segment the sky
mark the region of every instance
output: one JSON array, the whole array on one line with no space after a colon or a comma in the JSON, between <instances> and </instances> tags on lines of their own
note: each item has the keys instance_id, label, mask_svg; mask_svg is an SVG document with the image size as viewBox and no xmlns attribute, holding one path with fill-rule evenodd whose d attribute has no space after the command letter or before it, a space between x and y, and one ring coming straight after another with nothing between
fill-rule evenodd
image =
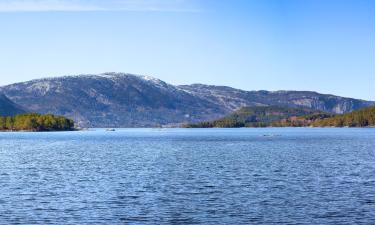
<instances>
[{"instance_id":1,"label":"sky","mask_svg":"<svg viewBox=\"0 0 375 225\"><path fill-rule=\"evenodd\" d=\"M158 0L0 0L0 85L4 85L43 77L110 72L123 72L153 76L173 84L185 84L200 83L230 86L247 90L306 90L370 100L375 100L374 82L375 78L375 1L369 0Z\"/></svg>"}]
</instances>

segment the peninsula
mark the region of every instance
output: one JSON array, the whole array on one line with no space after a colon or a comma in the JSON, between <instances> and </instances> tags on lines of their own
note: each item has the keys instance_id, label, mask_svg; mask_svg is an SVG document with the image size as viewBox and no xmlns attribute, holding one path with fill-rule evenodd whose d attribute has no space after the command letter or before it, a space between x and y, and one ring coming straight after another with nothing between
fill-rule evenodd
<instances>
[{"instance_id":1,"label":"peninsula","mask_svg":"<svg viewBox=\"0 0 375 225\"><path fill-rule=\"evenodd\" d=\"M70 131L74 130L74 121L70 119L60 116L56 116L51 114L43 115L35 113L28 113L24 114L21 114L13 116L9 116L5 117L4 116L0 117L0 131L28 131L32 132L49 131Z\"/></svg>"}]
</instances>

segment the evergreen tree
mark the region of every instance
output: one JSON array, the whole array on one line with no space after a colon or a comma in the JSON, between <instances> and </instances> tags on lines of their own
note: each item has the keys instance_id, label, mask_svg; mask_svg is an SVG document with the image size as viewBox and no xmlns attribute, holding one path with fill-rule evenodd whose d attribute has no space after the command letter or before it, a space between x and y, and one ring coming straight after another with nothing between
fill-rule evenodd
<instances>
[{"instance_id":1,"label":"evergreen tree","mask_svg":"<svg viewBox=\"0 0 375 225\"><path fill-rule=\"evenodd\" d=\"M0 117L0 130L17 131L25 130L26 131L59 131L74 130L74 121L61 116L57 116L49 114L48 115L44 115L33 113L24 114L18 115L11 117Z\"/></svg>"}]
</instances>

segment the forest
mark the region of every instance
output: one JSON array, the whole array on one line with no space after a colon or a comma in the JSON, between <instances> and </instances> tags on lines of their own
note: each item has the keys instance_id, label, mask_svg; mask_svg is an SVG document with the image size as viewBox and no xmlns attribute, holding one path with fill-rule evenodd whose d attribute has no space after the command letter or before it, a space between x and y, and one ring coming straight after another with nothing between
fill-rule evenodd
<instances>
[{"instance_id":1,"label":"forest","mask_svg":"<svg viewBox=\"0 0 375 225\"><path fill-rule=\"evenodd\" d=\"M326 114L319 111L303 108L293 108L277 106L255 106L251 107L244 107L227 116L224 117L217 120L211 121L200 122L195 124L188 124L183 127L190 128L228 128L251 127L262 127L279 126L283 126L288 123L287 119L292 118L298 118L309 115ZM281 123L284 119L285 123Z\"/></svg>"},{"instance_id":2,"label":"forest","mask_svg":"<svg viewBox=\"0 0 375 225\"><path fill-rule=\"evenodd\" d=\"M67 131L74 130L74 121L70 119L66 118L62 116L56 116L51 114L43 115L35 113L28 113L24 114L20 114L14 116L0 117L0 130L3 131Z\"/></svg>"},{"instance_id":3,"label":"forest","mask_svg":"<svg viewBox=\"0 0 375 225\"><path fill-rule=\"evenodd\" d=\"M354 111L353 112L341 115L337 115L329 118L322 119L318 119L314 120L311 124L311 126L316 127L364 127L375 126L375 107L370 107L366 108Z\"/></svg>"},{"instance_id":4,"label":"forest","mask_svg":"<svg viewBox=\"0 0 375 225\"><path fill-rule=\"evenodd\" d=\"M241 109L230 115L217 120L184 125L187 128L228 128L251 127L368 127L375 126L375 107L370 107L357 110L350 113L337 115L318 111L311 111L304 109L286 108L269 106L271 107L246 107Z\"/></svg>"}]
</instances>

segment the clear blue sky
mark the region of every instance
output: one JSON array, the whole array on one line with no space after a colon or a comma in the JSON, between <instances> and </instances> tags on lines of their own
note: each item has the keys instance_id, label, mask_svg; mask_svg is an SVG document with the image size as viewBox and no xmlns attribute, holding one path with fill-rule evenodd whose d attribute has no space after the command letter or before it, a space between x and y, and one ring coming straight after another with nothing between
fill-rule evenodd
<instances>
[{"instance_id":1,"label":"clear blue sky","mask_svg":"<svg viewBox=\"0 0 375 225\"><path fill-rule=\"evenodd\" d=\"M110 71L151 75L174 84L202 83L232 86L248 90L310 90L371 100L375 100L375 1L369 0L192 0L0 0L0 85L43 77L87 73L98 73Z\"/></svg>"}]
</instances>

